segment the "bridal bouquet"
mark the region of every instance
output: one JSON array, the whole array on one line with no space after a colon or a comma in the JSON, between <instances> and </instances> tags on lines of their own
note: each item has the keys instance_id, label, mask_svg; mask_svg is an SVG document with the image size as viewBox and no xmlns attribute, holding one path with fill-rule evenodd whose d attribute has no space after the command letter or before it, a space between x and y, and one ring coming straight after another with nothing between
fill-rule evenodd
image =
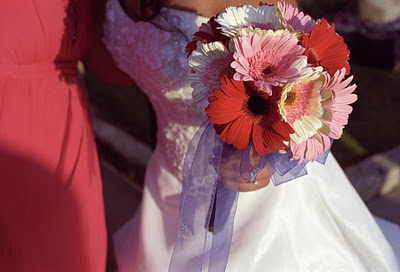
<instances>
[{"instance_id":1,"label":"bridal bouquet","mask_svg":"<svg viewBox=\"0 0 400 272\"><path fill-rule=\"evenodd\" d=\"M325 19L315 20L288 4L280 2L276 5L261 4L257 7L250 6L230 7L200 26L193 39L186 47L191 72L189 76L193 90L193 100L203 105L208 119L200 128L190 144L185 161L184 184L181 201L178 235L169 271L202 271L201 267L209 267L210 271L224 271L228 257L239 188L241 178L253 182L264 167L268 168L273 183L277 185L306 174L306 165L310 160L324 163L333 140L340 138L353 107L348 106L358 98L353 92L357 86L351 85L350 66L348 62L350 53L342 37L336 33L334 24L330 25ZM255 166L250 157L255 154L258 159Z\"/></svg>"},{"instance_id":2,"label":"bridal bouquet","mask_svg":"<svg viewBox=\"0 0 400 272\"><path fill-rule=\"evenodd\" d=\"M325 19L316 21L290 5L279 2L276 6L270 5L231 7L201 26L186 49L192 73L189 78L192 83L194 101L201 103L209 102L206 113L221 141L231 145L240 151L252 144L260 156L277 152L286 153L290 160L297 160L300 164L303 160L314 161L330 148L332 139L339 139L352 109L349 105L355 101L357 97L353 92L357 86L350 84L352 77L345 78L350 72L349 57L350 53L342 37L336 33L334 24L330 25Z\"/></svg>"}]
</instances>

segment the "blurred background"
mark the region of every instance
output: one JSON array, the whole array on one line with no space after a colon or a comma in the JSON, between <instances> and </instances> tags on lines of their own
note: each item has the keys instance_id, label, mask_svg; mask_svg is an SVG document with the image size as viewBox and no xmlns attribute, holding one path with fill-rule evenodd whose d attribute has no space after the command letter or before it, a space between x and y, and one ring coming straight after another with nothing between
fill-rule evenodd
<instances>
[{"instance_id":1,"label":"blurred background","mask_svg":"<svg viewBox=\"0 0 400 272\"><path fill-rule=\"evenodd\" d=\"M353 111L341 139L334 142L332 152L367 205L374 214L400 224L400 0L383 0L379 1L365 0L303 0L299 2L301 9L315 18L325 17L330 23L335 23L337 32L343 36L351 52L351 74L355 76L353 81L357 86L356 92L358 99L353 105ZM81 67L83 79L86 85L88 98L93 112L93 120L102 167L107 215L110 234L132 215L139 202L143 182L144 170L156 141L156 122L153 110L147 99L138 88L120 89L100 83Z\"/></svg>"}]
</instances>

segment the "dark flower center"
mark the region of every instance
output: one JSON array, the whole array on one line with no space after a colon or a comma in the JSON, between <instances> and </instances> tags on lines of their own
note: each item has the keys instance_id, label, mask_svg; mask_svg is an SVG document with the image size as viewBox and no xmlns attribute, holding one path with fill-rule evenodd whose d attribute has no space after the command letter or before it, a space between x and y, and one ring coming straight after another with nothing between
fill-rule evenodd
<instances>
[{"instance_id":1,"label":"dark flower center","mask_svg":"<svg viewBox=\"0 0 400 272\"><path fill-rule=\"evenodd\" d=\"M274 67L272 65L268 64L267 64L262 71L265 76L266 74L266 76L270 75L274 73Z\"/></svg>"},{"instance_id":2,"label":"dark flower center","mask_svg":"<svg viewBox=\"0 0 400 272\"><path fill-rule=\"evenodd\" d=\"M267 105L267 101L262 98L262 97L256 95L254 96L250 96L250 97L247 104L248 106L249 111L253 114L257 116L260 115L264 115L266 112Z\"/></svg>"}]
</instances>

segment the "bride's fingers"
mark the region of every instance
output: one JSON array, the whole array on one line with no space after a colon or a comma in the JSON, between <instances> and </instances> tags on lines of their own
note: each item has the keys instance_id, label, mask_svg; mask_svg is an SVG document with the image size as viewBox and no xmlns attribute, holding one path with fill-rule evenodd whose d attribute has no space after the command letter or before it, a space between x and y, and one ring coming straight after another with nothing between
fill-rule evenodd
<instances>
[{"instance_id":1,"label":"bride's fingers","mask_svg":"<svg viewBox=\"0 0 400 272\"><path fill-rule=\"evenodd\" d=\"M239 191L242 192L248 192L257 190L265 187L269 184L270 180L270 175L268 169L268 167L266 167L256 176L257 182L253 183L243 179L240 179ZM221 181L224 185L225 187L237 190L237 186L238 178L240 178L240 174L236 171L228 170L229 171L224 171L221 173Z\"/></svg>"}]
</instances>

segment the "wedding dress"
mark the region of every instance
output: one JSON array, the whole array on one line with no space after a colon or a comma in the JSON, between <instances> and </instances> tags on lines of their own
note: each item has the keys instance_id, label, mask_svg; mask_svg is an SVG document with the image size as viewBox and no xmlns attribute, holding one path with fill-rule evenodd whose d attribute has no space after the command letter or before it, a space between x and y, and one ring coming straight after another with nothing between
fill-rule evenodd
<instances>
[{"instance_id":1,"label":"wedding dress","mask_svg":"<svg viewBox=\"0 0 400 272\"><path fill-rule=\"evenodd\" d=\"M207 19L186 11L164 7L154 22L134 22L123 13L118 0L109 0L107 8L104 42L121 69L132 77L149 98L156 112L158 129L157 146L148 165L141 204L136 215L121 228L114 236L116 258L120 272L133 271L158 272L167 271L177 235L183 160L189 142L204 119L203 109L192 102L190 85L187 79L188 71L187 60L183 52L184 47L200 24ZM333 156L329 155L326 165L311 163L307 164L308 175L276 187L272 184L258 191L246 193L240 193L229 260L226 271L291 271L399 271L394 250L370 213L349 182ZM396 225L381 221L392 240L400 234Z\"/></svg>"}]
</instances>

